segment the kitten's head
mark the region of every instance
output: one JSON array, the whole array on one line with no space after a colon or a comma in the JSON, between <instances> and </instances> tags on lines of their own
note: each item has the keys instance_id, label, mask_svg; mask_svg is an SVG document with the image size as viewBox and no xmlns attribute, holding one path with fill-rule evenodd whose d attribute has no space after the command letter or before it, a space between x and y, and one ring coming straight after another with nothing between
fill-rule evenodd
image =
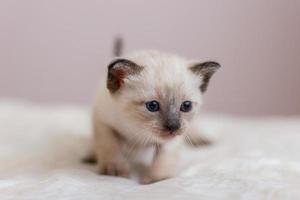
<instances>
[{"instance_id":1,"label":"kitten's head","mask_svg":"<svg viewBox=\"0 0 300 200\"><path fill-rule=\"evenodd\" d=\"M127 125L134 131L139 131L142 135L159 142L163 142L175 137L184 133L193 117L197 113L202 102L202 95L206 90L211 77L217 70L220 66L218 63L214 62L193 63L176 56L153 51L141 52L133 54L125 58L118 58L114 60L109 64L108 68L107 87L120 109L125 115L124 119Z\"/></svg>"}]
</instances>

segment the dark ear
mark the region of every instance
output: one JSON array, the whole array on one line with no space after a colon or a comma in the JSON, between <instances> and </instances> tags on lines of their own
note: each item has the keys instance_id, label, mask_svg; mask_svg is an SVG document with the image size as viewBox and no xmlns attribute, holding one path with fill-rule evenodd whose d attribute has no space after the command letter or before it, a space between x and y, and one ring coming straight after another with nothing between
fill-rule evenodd
<instances>
[{"instance_id":1,"label":"dark ear","mask_svg":"<svg viewBox=\"0 0 300 200\"><path fill-rule=\"evenodd\" d=\"M111 93L114 93L120 89L124 83L124 79L129 76L137 74L144 68L129 60L121 58L118 58L110 63L108 66L107 83L107 87Z\"/></svg>"},{"instance_id":2,"label":"dark ear","mask_svg":"<svg viewBox=\"0 0 300 200\"><path fill-rule=\"evenodd\" d=\"M190 67L191 71L202 77L202 82L200 86L200 88L201 92L205 92L209 83L210 79L215 72L220 68L220 64L216 62L210 61L206 62L200 63L197 64L194 64Z\"/></svg>"}]
</instances>

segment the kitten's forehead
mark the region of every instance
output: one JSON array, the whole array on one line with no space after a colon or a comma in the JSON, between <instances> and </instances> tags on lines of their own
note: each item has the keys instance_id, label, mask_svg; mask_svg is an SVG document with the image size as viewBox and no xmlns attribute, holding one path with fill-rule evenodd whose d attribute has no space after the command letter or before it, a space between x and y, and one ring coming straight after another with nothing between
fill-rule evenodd
<instances>
[{"instance_id":1,"label":"kitten's forehead","mask_svg":"<svg viewBox=\"0 0 300 200\"><path fill-rule=\"evenodd\" d=\"M129 59L140 65L144 67L150 72L151 69L154 72L158 72L160 71L162 73L166 72L167 73L171 71L175 72L182 69L183 66L186 66L186 60L178 56L166 53L155 51L144 51L140 52L134 53L128 56Z\"/></svg>"},{"instance_id":2,"label":"kitten's forehead","mask_svg":"<svg viewBox=\"0 0 300 200\"><path fill-rule=\"evenodd\" d=\"M141 89L143 89L147 96L155 96L159 98L167 99L176 98L176 99L183 98L187 98L193 94L191 93L199 93L198 90L199 80L188 68L188 62L184 59L178 56L159 52L155 51L147 51L131 54L128 58L139 65L144 67L141 73L139 82Z\"/></svg>"}]
</instances>

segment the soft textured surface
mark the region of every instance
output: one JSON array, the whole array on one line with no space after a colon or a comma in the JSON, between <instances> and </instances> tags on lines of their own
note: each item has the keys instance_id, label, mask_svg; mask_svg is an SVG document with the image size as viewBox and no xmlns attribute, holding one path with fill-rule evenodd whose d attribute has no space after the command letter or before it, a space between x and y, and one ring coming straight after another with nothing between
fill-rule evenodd
<instances>
[{"instance_id":1,"label":"soft textured surface","mask_svg":"<svg viewBox=\"0 0 300 200\"><path fill-rule=\"evenodd\" d=\"M205 116L201 122L204 130L215 142L212 146L198 149L186 148L183 153L183 157L177 177L150 185L139 185L136 181L120 178L96 175L94 167L80 163L79 160L86 150L89 142L90 131L88 109L72 106L39 106L28 103L15 102L1 100L0 105L0 200L13 199L57 199L102 199L191 199L231 199L300 199L300 118L275 118L253 119L213 115Z\"/></svg>"}]
</instances>

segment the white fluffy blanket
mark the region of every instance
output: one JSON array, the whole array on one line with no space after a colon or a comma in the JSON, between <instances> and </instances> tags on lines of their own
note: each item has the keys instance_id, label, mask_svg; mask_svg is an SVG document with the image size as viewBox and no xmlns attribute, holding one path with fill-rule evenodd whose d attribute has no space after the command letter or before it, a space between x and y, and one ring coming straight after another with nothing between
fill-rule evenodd
<instances>
[{"instance_id":1,"label":"white fluffy blanket","mask_svg":"<svg viewBox=\"0 0 300 200\"><path fill-rule=\"evenodd\" d=\"M205 131L214 141L213 146L197 149L191 149L187 148L182 152L183 158L177 177L149 185L139 185L136 181L121 178L96 175L94 167L79 163L80 158L87 148L90 134L89 115L87 109L74 106L41 106L18 102L7 101L1 100L0 105L0 200L13 199L31 200L40 199L53 199L57 200L64 199L104 200L119 199L125 200L144 199L188 199L192 200L209 199L226 199L230 200L239 199L284 199L300 199L300 118L276 118L252 119L213 115L205 116L201 122Z\"/></svg>"}]
</instances>

